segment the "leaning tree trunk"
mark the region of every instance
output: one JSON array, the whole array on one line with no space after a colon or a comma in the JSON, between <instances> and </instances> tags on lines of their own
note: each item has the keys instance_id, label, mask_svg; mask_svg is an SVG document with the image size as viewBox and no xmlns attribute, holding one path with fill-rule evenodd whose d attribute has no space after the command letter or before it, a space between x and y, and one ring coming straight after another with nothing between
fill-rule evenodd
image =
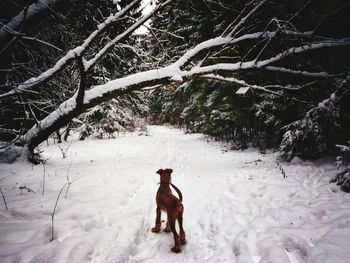
<instances>
[{"instance_id":1,"label":"leaning tree trunk","mask_svg":"<svg viewBox=\"0 0 350 263\"><path fill-rule=\"evenodd\" d=\"M141 89L145 87L160 85L165 85L174 82L171 80L172 74L163 74L163 77L159 78L159 70L152 70L133 75L113 81L112 81L106 85L97 86L92 89L87 91L82 102L77 103L78 97L78 93L71 98L61 104L58 109L51 113L44 119L31 128L26 135L26 142L30 153L33 153L35 148L45 140L58 129L69 124L73 118L77 117L84 112L93 107L101 103L133 91ZM124 86L125 83L129 83L129 85ZM97 88L100 92L95 92ZM150 74L154 77L149 78Z\"/></svg>"}]
</instances>

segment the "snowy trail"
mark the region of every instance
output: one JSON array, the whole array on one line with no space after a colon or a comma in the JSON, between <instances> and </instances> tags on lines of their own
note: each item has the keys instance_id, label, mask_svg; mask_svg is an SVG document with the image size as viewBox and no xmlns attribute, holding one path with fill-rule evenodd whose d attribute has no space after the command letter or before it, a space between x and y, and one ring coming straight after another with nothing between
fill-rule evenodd
<instances>
[{"instance_id":1,"label":"snowy trail","mask_svg":"<svg viewBox=\"0 0 350 263\"><path fill-rule=\"evenodd\" d=\"M0 164L1 185L5 192L11 211L0 210L0 262L90 262L94 263L137 262L222 262L253 263L325 263L329 262L346 263L350 257L350 195L340 192L337 186L328 184L329 177L334 173L334 165L297 161L282 164L288 178L282 177L273 154L262 155L251 149L243 152L223 151L219 143L206 143L203 135L186 135L180 130L163 127L150 126L150 136L128 135L111 140L94 140L73 143L68 152L68 158L63 159L57 145L43 146L45 157L50 158L46 167L46 194L41 195L43 166L31 166L23 162L17 162L11 165ZM169 252L173 242L172 235L162 232L158 234L151 233L150 228L154 226L155 216L155 196L158 186L159 177L155 172L160 168L174 168L173 183L181 189L184 197L184 226L188 242L180 255ZM55 220L56 240L50 243L50 215L60 187L66 182L67 172L70 166L69 175L70 179L79 178L72 185L66 198L60 199ZM36 194L24 192L21 196L17 189L19 184L25 185L35 190ZM162 219L167 219L163 213Z\"/></svg>"}]
</instances>

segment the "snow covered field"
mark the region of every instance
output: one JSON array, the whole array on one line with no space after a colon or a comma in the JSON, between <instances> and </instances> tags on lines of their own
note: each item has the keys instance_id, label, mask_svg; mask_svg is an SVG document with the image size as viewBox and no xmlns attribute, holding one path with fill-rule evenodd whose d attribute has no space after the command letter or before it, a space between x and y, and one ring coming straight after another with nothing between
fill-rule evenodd
<instances>
[{"instance_id":1,"label":"snow covered field","mask_svg":"<svg viewBox=\"0 0 350 263\"><path fill-rule=\"evenodd\" d=\"M0 164L0 185L6 197L9 210L5 210L4 203L0 200L0 263L29 262L33 263L56 262L65 263L92 262L96 263L123 262L204 262L275 263L346 263L350 262L350 195L340 191L337 186L327 183L334 172L334 165L330 163L314 163L295 160L290 163L281 163L288 177L284 179L273 154L260 155L254 148L241 152L225 150L219 143L207 143L202 135L185 135L182 131L165 127L150 126L150 136L139 136L135 133L108 140L94 140L73 142L67 152L68 157L64 159L57 145L41 146L48 161L45 168L45 192L42 196L44 165L33 166L20 160L12 164ZM155 220L155 196L158 186L159 177L155 172L160 168L173 168L173 183L179 187L184 197L184 225L188 242L181 254L175 254L170 251L173 241L172 235L164 233L154 234L150 230ZM67 181L67 174L72 183L66 197L64 190L59 201L55 217L55 240L51 242L51 215L60 189ZM19 191L18 186L25 186L36 192Z\"/></svg>"}]
</instances>

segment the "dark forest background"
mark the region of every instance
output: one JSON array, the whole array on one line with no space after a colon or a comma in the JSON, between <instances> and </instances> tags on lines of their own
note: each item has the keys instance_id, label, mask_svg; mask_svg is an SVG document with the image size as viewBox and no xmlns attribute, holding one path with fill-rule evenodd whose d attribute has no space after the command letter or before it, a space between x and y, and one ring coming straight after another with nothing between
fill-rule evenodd
<instances>
[{"instance_id":1,"label":"dark forest background","mask_svg":"<svg viewBox=\"0 0 350 263\"><path fill-rule=\"evenodd\" d=\"M149 124L170 124L179 126L189 132L197 132L207 134L219 140L224 140L232 143L232 149L244 149L251 145L259 148L263 154L269 148L278 149L285 160L290 160L294 157L313 159L324 156L338 154L340 148L335 145L347 145L350 139L350 94L349 89L350 51L347 47L311 51L306 57L295 55L284 61L284 65L291 65L295 68L307 68L311 71L332 73L332 78L317 78L257 70L241 71L238 76L251 84L280 84L279 88L272 88L273 93L251 89L240 95L235 93L243 86L235 84L210 80L195 80L177 85L166 86L149 91L131 93L102 104L72 121L69 126L57 131L56 137L68 139L70 129L78 130L81 139L91 136L102 137L111 136L117 132L134 129L138 124L136 119L146 119ZM243 10L256 2L224 0L218 1L176 0L152 18L149 31L143 35L133 35L121 46L114 48L93 71L87 80L89 86L105 83L110 80L142 70L153 68L173 62L189 49L202 41L221 35L227 27ZM0 94L6 92L31 77L36 76L51 66L70 49L78 45L108 16L131 2L127 0L115 2L98 0L63 0L33 19L29 19L13 32L8 32L7 36L0 39ZM287 0L283 1L269 0L244 29L245 33L286 28L312 32L326 39L331 38L345 39L350 37L349 1L329 0L315 1ZM74 94L79 78L76 66L67 68L56 78L45 84L37 91L22 93L2 101L0 105L0 139L5 147L12 143L21 144L26 131L53 110L62 102ZM204 63L211 63L216 60L229 62L238 58L243 61L256 57L261 47L265 47L263 57L292 43L303 44L303 39L296 37L288 39L278 36L267 43L263 41L255 43L243 42L233 48L225 48L213 56L209 55ZM20 12L36 1L5 0L0 2L0 19L2 27ZM129 18L121 20L100 39L96 46L106 43L114 36L128 28L133 21L141 16L141 11L134 10ZM91 48L91 57L95 50Z\"/></svg>"}]
</instances>

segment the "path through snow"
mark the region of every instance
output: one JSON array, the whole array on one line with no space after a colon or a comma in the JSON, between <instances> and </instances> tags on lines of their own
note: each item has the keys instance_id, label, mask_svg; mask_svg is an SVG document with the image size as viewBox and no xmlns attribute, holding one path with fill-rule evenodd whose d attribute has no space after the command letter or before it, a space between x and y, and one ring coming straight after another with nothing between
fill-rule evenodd
<instances>
[{"instance_id":1,"label":"path through snow","mask_svg":"<svg viewBox=\"0 0 350 263\"><path fill-rule=\"evenodd\" d=\"M133 262L209 262L270 263L332 262L343 263L350 262L350 195L340 192L337 187L328 183L330 177L334 172L333 165L298 161L282 164L288 177L284 179L276 163L274 154L261 155L253 149L240 152L223 150L219 144L206 142L202 135L186 135L180 130L163 127L150 126L150 136L128 135L111 140L94 140L74 142L69 149L67 158L63 160L57 145L41 146L47 160L45 194L41 196L42 186L43 166L32 166L25 162L18 161L12 165L0 164L0 184L5 193L10 211L0 208L0 262L6 263L23 262L39 263L44 262L85 262L100 263ZM155 221L155 196L158 186L159 177L155 172L160 168L174 168L173 183L181 189L184 197L184 225L188 242L181 254L170 253L173 237L165 233L156 234L149 232ZM67 171L71 179L77 179L70 188L67 196L60 199L55 220L56 240L50 243L50 216L59 190L66 181ZM17 189L19 185L30 187L35 193L24 192L22 196Z\"/></svg>"}]
</instances>

